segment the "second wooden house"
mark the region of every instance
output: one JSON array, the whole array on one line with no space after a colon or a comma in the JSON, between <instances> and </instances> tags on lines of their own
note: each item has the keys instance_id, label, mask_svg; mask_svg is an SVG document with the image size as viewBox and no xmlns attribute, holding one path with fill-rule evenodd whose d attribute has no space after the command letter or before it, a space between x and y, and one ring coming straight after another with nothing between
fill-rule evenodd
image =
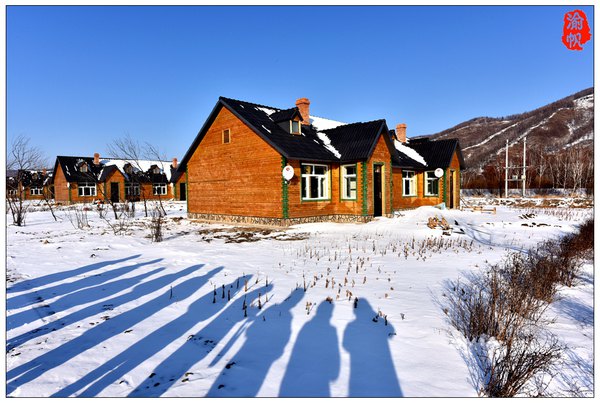
<instances>
[{"instance_id":1,"label":"second wooden house","mask_svg":"<svg viewBox=\"0 0 600 403\"><path fill-rule=\"evenodd\" d=\"M131 161L116 158L102 159L97 153L92 157L58 156L54 166L53 184L55 202L68 204L82 202L105 201L117 202L147 200L166 199L174 199L177 188L173 183L174 176L177 166L177 160L173 159L172 163L168 161ZM177 179L181 179L181 175L177 175Z\"/></svg>"}]
</instances>

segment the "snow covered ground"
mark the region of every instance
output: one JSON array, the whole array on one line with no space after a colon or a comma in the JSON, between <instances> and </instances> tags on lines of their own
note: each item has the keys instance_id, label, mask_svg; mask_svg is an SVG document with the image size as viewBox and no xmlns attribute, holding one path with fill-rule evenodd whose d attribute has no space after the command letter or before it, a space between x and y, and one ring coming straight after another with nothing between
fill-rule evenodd
<instances>
[{"instance_id":1,"label":"snow covered ground","mask_svg":"<svg viewBox=\"0 0 600 403\"><path fill-rule=\"evenodd\" d=\"M510 251L522 251L545 239L573 231L591 209L566 210L570 214L544 214L542 209L525 214L519 209L498 205L496 215L425 207L405 212L393 218L380 218L368 224L344 224L326 223L299 225L286 230L262 228L251 229L189 221L185 216L185 203L169 202L163 243L152 243L140 208L126 235L115 235L107 223L91 210L88 214L90 228L76 230L62 210L56 223L48 211L29 212L26 227L7 226L7 395L15 397L60 396L177 396L181 397L294 396L477 396L478 390L462 336L449 324L443 310L446 283L500 261ZM593 386L593 267L590 261L576 287L560 290L560 298L547 313L556 318L551 329L568 348L548 391L553 395L592 394ZM453 227L450 236L426 226L428 217L444 217Z\"/></svg>"}]
</instances>

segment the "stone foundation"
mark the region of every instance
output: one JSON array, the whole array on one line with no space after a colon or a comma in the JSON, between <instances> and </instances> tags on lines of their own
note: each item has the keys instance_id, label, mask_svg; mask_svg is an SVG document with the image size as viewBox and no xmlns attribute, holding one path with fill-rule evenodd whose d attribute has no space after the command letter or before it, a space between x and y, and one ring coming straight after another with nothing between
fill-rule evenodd
<instances>
[{"instance_id":1,"label":"stone foundation","mask_svg":"<svg viewBox=\"0 0 600 403\"><path fill-rule=\"evenodd\" d=\"M345 215L329 215L306 217L284 219L280 218L256 217L248 216L222 215L218 214L188 213L188 218L206 222L214 222L221 223L266 226L287 227L292 225L308 223L327 222L350 223L365 223L370 221L374 218L371 216Z\"/></svg>"}]
</instances>

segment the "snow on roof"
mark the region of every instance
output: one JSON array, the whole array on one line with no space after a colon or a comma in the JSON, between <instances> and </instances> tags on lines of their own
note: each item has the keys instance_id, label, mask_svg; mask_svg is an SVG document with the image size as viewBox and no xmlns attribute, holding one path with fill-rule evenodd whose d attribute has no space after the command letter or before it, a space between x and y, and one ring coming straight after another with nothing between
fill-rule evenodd
<instances>
[{"instance_id":1,"label":"snow on roof","mask_svg":"<svg viewBox=\"0 0 600 403\"><path fill-rule=\"evenodd\" d=\"M322 132L317 132L317 135L319 138L324 144L326 149L327 149L334 154L337 158L341 158L341 155L337 149L332 145L330 140L326 134Z\"/></svg>"},{"instance_id":2,"label":"snow on roof","mask_svg":"<svg viewBox=\"0 0 600 403\"><path fill-rule=\"evenodd\" d=\"M125 159L102 159L100 162L106 167L113 165L115 166L126 176L124 166L129 163L135 171L140 170L144 172L149 171L152 166L156 165L166 176L167 181L170 181L171 177L171 169L169 169L171 163L170 161L150 160L144 160L132 161Z\"/></svg>"},{"instance_id":3,"label":"snow on roof","mask_svg":"<svg viewBox=\"0 0 600 403\"><path fill-rule=\"evenodd\" d=\"M271 130L270 130L263 125L261 125L264 129L270 133L271 133Z\"/></svg>"},{"instance_id":4,"label":"snow on roof","mask_svg":"<svg viewBox=\"0 0 600 403\"><path fill-rule=\"evenodd\" d=\"M345 123L328 119L315 116L310 116L309 120L312 125L318 129L316 130L325 130L332 129L339 126L348 124L346 123Z\"/></svg>"},{"instance_id":5,"label":"snow on roof","mask_svg":"<svg viewBox=\"0 0 600 403\"><path fill-rule=\"evenodd\" d=\"M404 154L408 157L426 166L427 166L427 164L425 160L418 152L411 148L396 140L394 140L394 144L396 149L400 152Z\"/></svg>"},{"instance_id":6,"label":"snow on roof","mask_svg":"<svg viewBox=\"0 0 600 403\"><path fill-rule=\"evenodd\" d=\"M255 107L256 109L265 113L268 115L270 115L276 112L276 110L264 107L256 106Z\"/></svg>"}]
</instances>

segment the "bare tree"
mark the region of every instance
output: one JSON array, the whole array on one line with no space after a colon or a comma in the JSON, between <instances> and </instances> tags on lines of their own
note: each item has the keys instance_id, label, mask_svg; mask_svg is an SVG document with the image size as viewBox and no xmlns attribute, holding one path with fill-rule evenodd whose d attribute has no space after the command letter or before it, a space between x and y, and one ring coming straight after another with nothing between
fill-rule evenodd
<instances>
[{"instance_id":1,"label":"bare tree","mask_svg":"<svg viewBox=\"0 0 600 403\"><path fill-rule=\"evenodd\" d=\"M114 141L107 146L109 152L114 156L118 156L127 160L131 164L133 168L141 172L143 171L141 164L143 157L143 150L139 142L131 137L128 133L125 137L113 140ZM145 216L148 217L147 195L143 186L143 175L133 175L129 175L129 181L134 184L138 184L140 191L140 198L143 202Z\"/></svg>"},{"instance_id":2,"label":"bare tree","mask_svg":"<svg viewBox=\"0 0 600 403\"><path fill-rule=\"evenodd\" d=\"M115 140L107 146L109 152L115 156L126 159L134 168L141 172L144 172L141 162L144 160L155 160L163 172L165 172L164 162L166 158L157 147L147 142L142 145L139 141L126 134L125 137ZM140 197L143 201L145 216L148 217L148 207L147 203L149 195L146 192L143 186L144 175L130 175L130 180L135 183L140 187ZM161 195L157 194L162 215L167 215L162 202ZM154 183L150 181L153 189Z\"/></svg>"},{"instance_id":3,"label":"bare tree","mask_svg":"<svg viewBox=\"0 0 600 403\"><path fill-rule=\"evenodd\" d=\"M15 193L7 195L8 208L10 211L15 225L20 226L25 225L25 218L28 208L28 204L24 202L25 196L25 190L23 183L25 172L29 170L41 170L47 163L47 159L39 148L30 144L30 139L23 135L19 135L11 144L10 148L7 154L7 170L16 170L16 175L15 180L16 186Z\"/></svg>"}]
</instances>

